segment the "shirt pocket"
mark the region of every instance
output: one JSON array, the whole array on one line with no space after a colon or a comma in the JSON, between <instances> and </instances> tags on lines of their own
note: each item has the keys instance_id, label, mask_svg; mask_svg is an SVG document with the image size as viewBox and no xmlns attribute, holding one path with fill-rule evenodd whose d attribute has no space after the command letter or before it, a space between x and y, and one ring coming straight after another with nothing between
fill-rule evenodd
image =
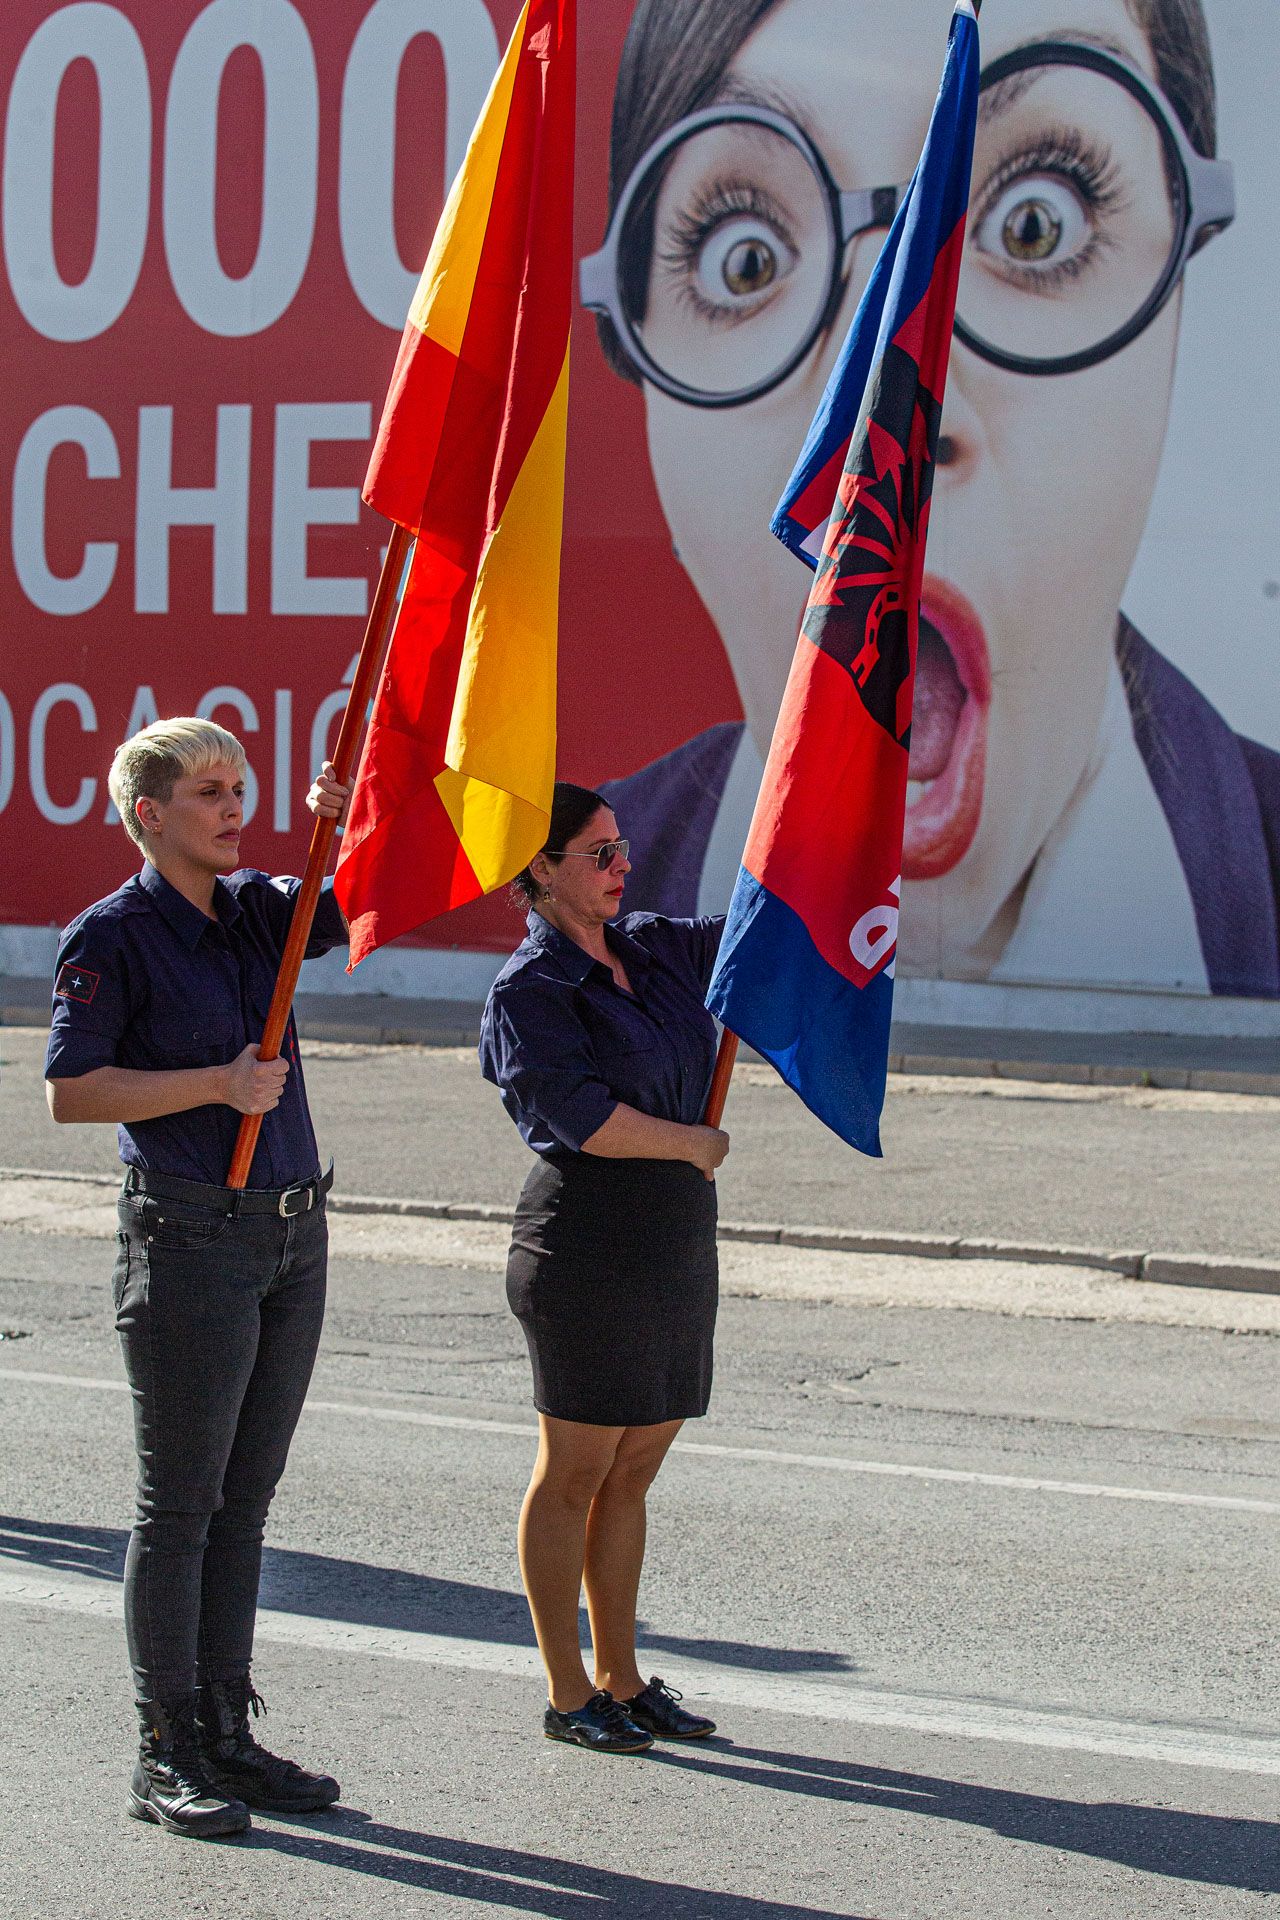
<instances>
[{"instance_id":1,"label":"shirt pocket","mask_svg":"<svg viewBox=\"0 0 1280 1920\"><path fill-rule=\"evenodd\" d=\"M652 1030L633 1030L629 1028L610 1037L609 1050L614 1057L631 1059L640 1057L653 1051L659 1038Z\"/></svg>"},{"instance_id":2,"label":"shirt pocket","mask_svg":"<svg viewBox=\"0 0 1280 1920\"><path fill-rule=\"evenodd\" d=\"M226 1059L233 1040L233 1023L229 1016L208 1013L195 1009L185 1017L168 1016L151 1021L148 1038L159 1068L178 1068L223 1063Z\"/></svg>"},{"instance_id":3,"label":"shirt pocket","mask_svg":"<svg viewBox=\"0 0 1280 1920\"><path fill-rule=\"evenodd\" d=\"M662 1105L660 1092L668 1056L653 1021L636 1007L616 1002L608 1010L610 1016L596 1039L595 1048L602 1075L613 1097L646 1112L659 1111Z\"/></svg>"},{"instance_id":4,"label":"shirt pocket","mask_svg":"<svg viewBox=\"0 0 1280 1920\"><path fill-rule=\"evenodd\" d=\"M612 1021L595 1045L597 1056L605 1066L625 1075L647 1075L652 1054L659 1038L642 1014L631 1014L627 1020Z\"/></svg>"}]
</instances>

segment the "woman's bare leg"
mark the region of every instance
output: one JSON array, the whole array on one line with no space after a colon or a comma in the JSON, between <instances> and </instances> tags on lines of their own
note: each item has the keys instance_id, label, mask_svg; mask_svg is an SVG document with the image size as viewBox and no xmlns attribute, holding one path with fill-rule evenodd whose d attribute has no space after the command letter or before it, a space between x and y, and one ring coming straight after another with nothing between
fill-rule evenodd
<instances>
[{"instance_id":1,"label":"woman's bare leg","mask_svg":"<svg viewBox=\"0 0 1280 1920\"><path fill-rule=\"evenodd\" d=\"M637 1597L646 1541L646 1494L683 1422L678 1420L657 1425L625 1428L616 1446L613 1461L593 1500L587 1520L584 1577L594 1650L596 1685L625 1701L641 1691L645 1683L637 1668L635 1646Z\"/></svg>"},{"instance_id":2,"label":"woman's bare leg","mask_svg":"<svg viewBox=\"0 0 1280 1920\"><path fill-rule=\"evenodd\" d=\"M561 1713L582 1708L595 1690L585 1671L579 1638L578 1609L584 1566L588 1514L611 1469L619 1444L628 1430L561 1420L540 1414L540 1447L520 1516L518 1540L522 1578L548 1680L550 1703Z\"/></svg>"}]
</instances>

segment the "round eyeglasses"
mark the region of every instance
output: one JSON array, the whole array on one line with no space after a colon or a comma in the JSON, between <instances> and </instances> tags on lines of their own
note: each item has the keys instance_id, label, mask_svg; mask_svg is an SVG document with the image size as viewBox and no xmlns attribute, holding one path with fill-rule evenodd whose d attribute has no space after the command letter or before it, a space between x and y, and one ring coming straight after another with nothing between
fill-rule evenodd
<instances>
[{"instance_id":1,"label":"round eyeglasses","mask_svg":"<svg viewBox=\"0 0 1280 1920\"><path fill-rule=\"evenodd\" d=\"M1127 61L1100 48L1043 40L993 61L982 75L966 246L957 302L956 337L985 360L1019 374L1052 375L1077 371L1110 358L1142 333L1168 301L1191 255L1235 218L1234 176L1230 164L1198 155L1164 94ZM811 136L786 116L766 107L730 104L696 112L673 125L643 156L619 197L601 250L580 263L582 303L608 319L634 372L677 400L709 408L738 406L772 391L804 361L852 292L861 296L875 257L855 242L890 227L907 189L903 184L841 191Z\"/></svg>"}]
</instances>

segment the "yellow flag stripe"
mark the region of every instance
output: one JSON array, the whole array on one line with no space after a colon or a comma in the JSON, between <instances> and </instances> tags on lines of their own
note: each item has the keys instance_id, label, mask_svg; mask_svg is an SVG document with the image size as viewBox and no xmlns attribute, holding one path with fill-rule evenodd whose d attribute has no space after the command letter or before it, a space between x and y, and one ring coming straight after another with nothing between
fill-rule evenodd
<instances>
[{"instance_id":1,"label":"yellow flag stripe","mask_svg":"<svg viewBox=\"0 0 1280 1920\"><path fill-rule=\"evenodd\" d=\"M482 559L472 603L445 754L446 770L435 782L477 878L487 891L512 879L545 843L555 772L556 740L556 653L570 354L568 348L553 396Z\"/></svg>"},{"instance_id":2,"label":"yellow flag stripe","mask_svg":"<svg viewBox=\"0 0 1280 1920\"><path fill-rule=\"evenodd\" d=\"M528 5L527 0L468 146L466 156L450 191L408 317L408 323L457 356L461 351L493 200L519 62L523 52Z\"/></svg>"},{"instance_id":3,"label":"yellow flag stripe","mask_svg":"<svg viewBox=\"0 0 1280 1920\"><path fill-rule=\"evenodd\" d=\"M480 888L487 893L511 881L546 843L550 809L536 808L514 795L447 769L437 775L434 783Z\"/></svg>"}]
</instances>

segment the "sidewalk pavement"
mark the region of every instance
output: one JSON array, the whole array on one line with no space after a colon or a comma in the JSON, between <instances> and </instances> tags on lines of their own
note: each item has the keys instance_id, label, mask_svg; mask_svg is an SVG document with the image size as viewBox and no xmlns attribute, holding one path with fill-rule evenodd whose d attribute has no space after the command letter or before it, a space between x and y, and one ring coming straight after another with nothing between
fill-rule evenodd
<instances>
[{"instance_id":1,"label":"sidewalk pavement","mask_svg":"<svg viewBox=\"0 0 1280 1920\"><path fill-rule=\"evenodd\" d=\"M1275 1225L1275 1101L1233 1092L1049 1083L978 1075L898 1074L891 1079L884 1113L884 1159L855 1156L790 1094L770 1069L747 1063L735 1075L726 1119L734 1145L717 1184L726 1238L889 1261L926 1258L940 1278L956 1263L1014 1261L1039 1268L1081 1266L1138 1281L1205 1285L1230 1291L1280 1292ZM378 1045L304 1041L306 1079L322 1155L338 1160L341 1198L378 1212L460 1220L506 1220L528 1169L528 1154L467 1046ZM119 1177L113 1129L52 1125L40 1077L45 1035L33 1024L0 1035L0 1181L7 1174Z\"/></svg>"},{"instance_id":2,"label":"sidewalk pavement","mask_svg":"<svg viewBox=\"0 0 1280 1920\"><path fill-rule=\"evenodd\" d=\"M1140 1033L1054 1032L899 1023L893 1027L889 1065L893 1073L959 1075L1106 1086L1145 1086L1170 1089L1280 1095L1280 1053L1273 1039ZM309 995L298 995L296 1009L300 1034L313 1041L470 1047L478 1038L481 1005L467 1001L395 998L385 995ZM0 975L0 1026L44 1026L48 1018L48 982L36 979Z\"/></svg>"},{"instance_id":3,"label":"sidewalk pavement","mask_svg":"<svg viewBox=\"0 0 1280 1920\"><path fill-rule=\"evenodd\" d=\"M1003 1270L1049 1267L1161 1287L1205 1289L1223 1293L1280 1296L1280 1263L1267 1260L1009 1240L790 1225L720 1219L716 1229L719 1242L846 1256L961 1263L960 1270L994 1263ZM0 1166L0 1228L11 1223L23 1228L58 1217L58 1232L93 1202L92 1188L117 1193L118 1174L69 1172ZM391 1220L471 1223L482 1228L508 1227L516 1217L512 1206L334 1193L327 1200L329 1213ZM830 1298L830 1274L843 1262L829 1263L823 1290L794 1293L784 1287L781 1294L757 1277L747 1292L758 1297ZM463 1258L454 1247L450 1260Z\"/></svg>"}]
</instances>

